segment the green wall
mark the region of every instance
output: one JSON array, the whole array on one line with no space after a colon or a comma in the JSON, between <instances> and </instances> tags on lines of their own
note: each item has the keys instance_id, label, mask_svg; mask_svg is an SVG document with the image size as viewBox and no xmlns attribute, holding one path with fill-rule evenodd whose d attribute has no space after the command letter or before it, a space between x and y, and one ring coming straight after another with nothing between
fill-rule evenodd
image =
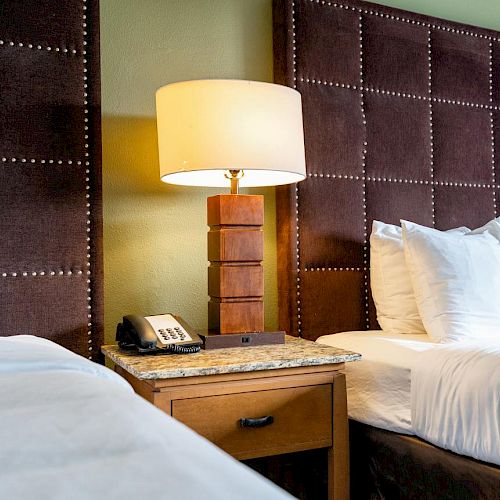
<instances>
[{"instance_id":1,"label":"green wall","mask_svg":"<svg viewBox=\"0 0 500 500\"><path fill-rule=\"evenodd\" d=\"M375 3L424 14L491 29L500 30L500 0L380 0Z\"/></svg>"},{"instance_id":2,"label":"green wall","mask_svg":"<svg viewBox=\"0 0 500 500\"><path fill-rule=\"evenodd\" d=\"M205 328L207 319L206 197L222 190L166 185L159 180L154 96L158 87L176 81L210 78L227 78L272 81L272 21L270 0L101 0L102 107L103 111L103 173L105 284L105 329L107 342L114 340L115 326L124 314L135 312L142 313L177 312L196 328ZM265 195L265 254L266 324L268 328L276 328L277 319L276 251L274 213L274 189L251 190Z\"/></svg>"},{"instance_id":3,"label":"green wall","mask_svg":"<svg viewBox=\"0 0 500 500\"><path fill-rule=\"evenodd\" d=\"M228 78L272 81L272 33L271 0L101 0L102 107L103 111L103 169L106 341L113 341L115 324L127 313L177 312L195 327L204 328L207 319L206 196L220 192L216 190L169 186L159 181L156 137L154 94L157 88L170 82L208 78ZM386 0L379 3L500 30L500 2L496 0ZM277 328L276 251L274 189L252 190L265 195L265 248L266 328Z\"/></svg>"}]
</instances>

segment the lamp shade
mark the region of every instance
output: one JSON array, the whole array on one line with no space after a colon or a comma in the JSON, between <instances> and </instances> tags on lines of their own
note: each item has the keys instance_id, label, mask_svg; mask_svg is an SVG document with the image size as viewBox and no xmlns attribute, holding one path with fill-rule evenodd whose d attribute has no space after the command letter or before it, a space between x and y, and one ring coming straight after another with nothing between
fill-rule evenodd
<instances>
[{"instance_id":1,"label":"lamp shade","mask_svg":"<svg viewBox=\"0 0 500 500\"><path fill-rule=\"evenodd\" d=\"M224 187L230 184L226 175L228 170L240 170L244 173L239 182L241 187L250 187L293 183L304 179L306 173L302 116L301 96L297 91L285 86L260 82L233 80L198 80L171 84L160 88L156 93L158 140L161 178L164 182L183 185Z\"/></svg>"}]
</instances>

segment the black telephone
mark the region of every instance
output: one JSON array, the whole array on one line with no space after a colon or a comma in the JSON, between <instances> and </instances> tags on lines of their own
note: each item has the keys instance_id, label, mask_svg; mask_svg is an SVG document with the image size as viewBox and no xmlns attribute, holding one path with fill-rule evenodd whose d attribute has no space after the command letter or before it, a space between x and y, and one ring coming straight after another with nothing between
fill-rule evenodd
<instances>
[{"instance_id":1,"label":"black telephone","mask_svg":"<svg viewBox=\"0 0 500 500\"><path fill-rule=\"evenodd\" d=\"M117 325L116 339L120 348L124 350L133 350L141 354L185 354L199 352L201 347L202 341L190 326L179 317L171 314L161 314L157 315L142 317L137 315L128 315L123 317L123 322Z\"/></svg>"}]
</instances>

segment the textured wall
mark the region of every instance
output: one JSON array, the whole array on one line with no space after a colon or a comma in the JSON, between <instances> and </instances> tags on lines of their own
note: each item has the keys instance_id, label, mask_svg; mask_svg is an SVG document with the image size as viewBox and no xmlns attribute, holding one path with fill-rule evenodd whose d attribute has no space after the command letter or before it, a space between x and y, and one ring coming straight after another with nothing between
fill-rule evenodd
<instances>
[{"instance_id":1,"label":"textured wall","mask_svg":"<svg viewBox=\"0 0 500 500\"><path fill-rule=\"evenodd\" d=\"M207 314L206 269L206 197L219 192L215 190L168 186L159 181L156 138L154 92L159 86L176 81L206 78L230 78L272 81L272 33L271 0L101 0L102 103L103 109L103 171L106 340L113 341L115 324L125 313L175 311L196 327L205 327ZM378 3L500 30L500 1L492 0L383 0ZM277 324L276 255L274 205L274 189L252 190L265 195L266 211L265 240L266 304L266 327L275 328Z\"/></svg>"}]
</instances>

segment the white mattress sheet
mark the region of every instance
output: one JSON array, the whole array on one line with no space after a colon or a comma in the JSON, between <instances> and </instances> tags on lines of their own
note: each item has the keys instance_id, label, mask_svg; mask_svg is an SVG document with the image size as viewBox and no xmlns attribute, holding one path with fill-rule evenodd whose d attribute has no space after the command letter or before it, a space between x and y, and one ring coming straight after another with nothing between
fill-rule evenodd
<instances>
[{"instance_id":1,"label":"white mattress sheet","mask_svg":"<svg viewBox=\"0 0 500 500\"><path fill-rule=\"evenodd\" d=\"M348 409L349 417L357 421L383 429L406 434L414 434L411 422L411 367L417 353L431 349L435 345L426 334L388 334L380 330L372 331L346 332L320 337L316 342L361 353L363 360L346 364L346 374Z\"/></svg>"},{"instance_id":2,"label":"white mattress sheet","mask_svg":"<svg viewBox=\"0 0 500 500\"><path fill-rule=\"evenodd\" d=\"M190 499L283 499L291 497L279 488L135 394L127 383L111 371L76 355L47 340L28 336L0 338L0 498L31 499Z\"/></svg>"},{"instance_id":3,"label":"white mattress sheet","mask_svg":"<svg viewBox=\"0 0 500 500\"><path fill-rule=\"evenodd\" d=\"M490 463L500 465L500 339L469 339L461 342L440 345L419 355L418 360L412 367L412 427L416 435L440 447Z\"/></svg>"}]
</instances>

